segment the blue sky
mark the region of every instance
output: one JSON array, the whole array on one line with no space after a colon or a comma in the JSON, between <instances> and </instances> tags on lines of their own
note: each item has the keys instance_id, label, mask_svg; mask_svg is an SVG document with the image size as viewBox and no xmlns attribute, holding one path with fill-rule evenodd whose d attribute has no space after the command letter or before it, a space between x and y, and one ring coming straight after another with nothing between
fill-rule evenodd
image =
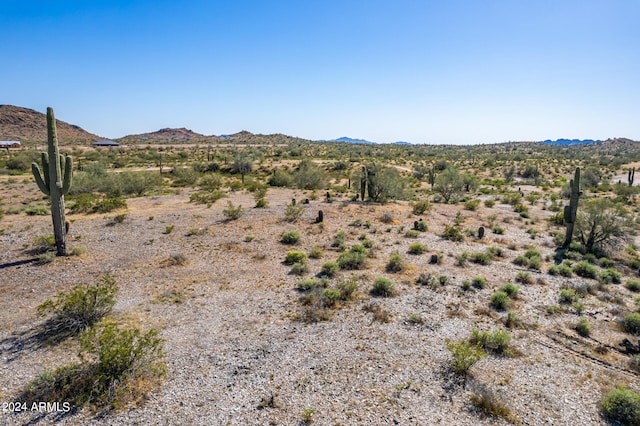
<instances>
[{"instance_id":1,"label":"blue sky","mask_svg":"<svg viewBox=\"0 0 640 426\"><path fill-rule=\"evenodd\" d=\"M447 143L468 144L563 138L590 138L629 137L640 141L640 2L635 0L504 0L323 0L201 1L129 0L56 1L0 0L0 52L0 102L44 111L48 105L54 107L58 118L102 136L113 138L170 127L186 127L203 134L225 134L246 130L256 133L281 133L311 139L328 139L347 136L381 142Z\"/></svg>"}]
</instances>

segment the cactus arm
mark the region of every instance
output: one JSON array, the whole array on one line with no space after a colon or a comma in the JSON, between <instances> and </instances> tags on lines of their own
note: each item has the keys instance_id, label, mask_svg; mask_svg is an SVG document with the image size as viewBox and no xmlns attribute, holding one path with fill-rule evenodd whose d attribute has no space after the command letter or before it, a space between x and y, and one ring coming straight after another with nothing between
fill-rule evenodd
<instances>
[{"instance_id":1,"label":"cactus arm","mask_svg":"<svg viewBox=\"0 0 640 426\"><path fill-rule=\"evenodd\" d=\"M43 179L47 186L48 190L47 189L47 194L49 194L49 185L50 181L49 176L50 175L49 166L48 156L47 153L43 152L42 154L41 152L41 160L43 176Z\"/></svg>"},{"instance_id":2,"label":"cactus arm","mask_svg":"<svg viewBox=\"0 0 640 426\"><path fill-rule=\"evenodd\" d=\"M65 163L63 180L62 191L62 195L68 194L72 181L72 176L73 162L71 156L67 155L65 159Z\"/></svg>"},{"instance_id":3,"label":"cactus arm","mask_svg":"<svg viewBox=\"0 0 640 426\"><path fill-rule=\"evenodd\" d=\"M43 180L40 169L36 163L34 162L31 167L32 167L32 172L34 176L36 182L40 190L46 195L50 195L50 192L48 187Z\"/></svg>"}]
</instances>

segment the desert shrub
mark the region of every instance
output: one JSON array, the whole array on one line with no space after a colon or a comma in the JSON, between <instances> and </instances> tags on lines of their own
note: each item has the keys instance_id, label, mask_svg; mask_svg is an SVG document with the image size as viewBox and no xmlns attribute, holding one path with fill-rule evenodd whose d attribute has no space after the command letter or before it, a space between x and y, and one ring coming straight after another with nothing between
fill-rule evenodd
<instances>
[{"instance_id":1,"label":"desert shrub","mask_svg":"<svg viewBox=\"0 0 640 426\"><path fill-rule=\"evenodd\" d=\"M45 253L56 248L55 238L53 234L50 234L41 236L35 238L33 242L33 247L32 252L35 254Z\"/></svg>"},{"instance_id":2,"label":"desert shrub","mask_svg":"<svg viewBox=\"0 0 640 426\"><path fill-rule=\"evenodd\" d=\"M190 195L189 201L195 204L202 204L211 205L224 196L224 192L217 190L213 191L207 192L195 192Z\"/></svg>"},{"instance_id":3,"label":"desert shrub","mask_svg":"<svg viewBox=\"0 0 640 426\"><path fill-rule=\"evenodd\" d=\"M330 262L325 262L322 266L321 270L321 274L328 277L333 277L339 272L340 268L339 264L337 262L329 261Z\"/></svg>"},{"instance_id":4,"label":"desert shrub","mask_svg":"<svg viewBox=\"0 0 640 426\"><path fill-rule=\"evenodd\" d=\"M508 311L505 320L505 326L509 328L516 328L521 326L522 325L522 321L520 317L514 312L512 311Z\"/></svg>"},{"instance_id":5,"label":"desert shrub","mask_svg":"<svg viewBox=\"0 0 640 426\"><path fill-rule=\"evenodd\" d=\"M518 297L519 292L520 288L516 285L511 283L509 283L502 286L501 286L499 290L502 291L507 294L510 298L515 299Z\"/></svg>"},{"instance_id":6,"label":"desert shrub","mask_svg":"<svg viewBox=\"0 0 640 426\"><path fill-rule=\"evenodd\" d=\"M24 213L29 216L48 215L50 211L49 207L45 206L32 206L25 209Z\"/></svg>"},{"instance_id":7,"label":"desert shrub","mask_svg":"<svg viewBox=\"0 0 640 426\"><path fill-rule=\"evenodd\" d=\"M436 288L440 286L436 279L429 273L425 272L423 272L419 274L419 275L416 279L416 284L420 285L429 286L433 288Z\"/></svg>"},{"instance_id":8,"label":"desert shrub","mask_svg":"<svg viewBox=\"0 0 640 426\"><path fill-rule=\"evenodd\" d=\"M482 265L488 265L490 262L492 258L491 254L484 252L478 252L480 253L475 253L471 255L470 259L472 263L474 263Z\"/></svg>"},{"instance_id":9,"label":"desert shrub","mask_svg":"<svg viewBox=\"0 0 640 426\"><path fill-rule=\"evenodd\" d=\"M492 246L488 248L487 248L486 252L493 258L498 257L502 257L504 256L504 252L503 249L499 247Z\"/></svg>"},{"instance_id":10,"label":"desert shrub","mask_svg":"<svg viewBox=\"0 0 640 426\"><path fill-rule=\"evenodd\" d=\"M490 303L493 308L497 310L503 310L510 306L510 300L509 295L505 292L500 290L492 294L490 299Z\"/></svg>"},{"instance_id":11,"label":"desert shrub","mask_svg":"<svg viewBox=\"0 0 640 426\"><path fill-rule=\"evenodd\" d=\"M629 313L623 317L622 321L622 325L625 331L632 334L636 335L640 335L640 313Z\"/></svg>"},{"instance_id":12,"label":"desert shrub","mask_svg":"<svg viewBox=\"0 0 640 426\"><path fill-rule=\"evenodd\" d=\"M106 198L102 198L96 201L93 205L91 211L95 213L107 213L115 210L122 209L126 209L127 205L126 200L120 197L108 197Z\"/></svg>"},{"instance_id":13,"label":"desert shrub","mask_svg":"<svg viewBox=\"0 0 640 426\"><path fill-rule=\"evenodd\" d=\"M563 264L551 266L548 271L550 275L557 275L565 277L571 277L573 276L573 272L572 268L568 265L563 263Z\"/></svg>"},{"instance_id":14,"label":"desert shrub","mask_svg":"<svg viewBox=\"0 0 640 426\"><path fill-rule=\"evenodd\" d=\"M466 252L464 252L456 256L456 262L458 266L465 266L469 256L470 255Z\"/></svg>"},{"instance_id":15,"label":"desert shrub","mask_svg":"<svg viewBox=\"0 0 640 426\"><path fill-rule=\"evenodd\" d=\"M49 251L42 253L38 256L37 263L38 265L42 265L50 263L55 261L57 256L55 251Z\"/></svg>"},{"instance_id":16,"label":"desert shrub","mask_svg":"<svg viewBox=\"0 0 640 426\"><path fill-rule=\"evenodd\" d=\"M626 286L630 291L635 292L640 292L640 281L636 280L629 280L626 282Z\"/></svg>"},{"instance_id":17,"label":"desert shrub","mask_svg":"<svg viewBox=\"0 0 640 426\"><path fill-rule=\"evenodd\" d=\"M256 201L255 208L268 208L269 205L267 200L264 198L257 198Z\"/></svg>"},{"instance_id":18,"label":"desert shrub","mask_svg":"<svg viewBox=\"0 0 640 426\"><path fill-rule=\"evenodd\" d=\"M443 239L452 241L456 242L460 242L464 240L464 236L459 226L455 226L445 225L445 228L441 236Z\"/></svg>"},{"instance_id":19,"label":"desert shrub","mask_svg":"<svg viewBox=\"0 0 640 426\"><path fill-rule=\"evenodd\" d=\"M483 277L475 276L477 277L473 277L471 282L474 288L482 289L486 287L487 283L486 284L486 279Z\"/></svg>"},{"instance_id":20,"label":"desert shrub","mask_svg":"<svg viewBox=\"0 0 640 426\"><path fill-rule=\"evenodd\" d=\"M156 378L166 375L166 365L162 362L163 352L163 340L158 337L158 332L152 329L143 334L138 328L122 329L113 323L106 323L87 330L82 336L81 345L84 352L90 354L95 361L92 377L91 399L97 399L98 404L115 404L117 409L119 404L125 405L131 396L126 392L130 380L139 380L143 378Z\"/></svg>"},{"instance_id":21,"label":"desert shrub","mask_svg":"<svg viewBox=\"0 0 640 426\"><path fill-rule=\"evenodd\" d=\"M347 248L346 247L345 238L346 237L346 233L344 231L340 231L334 236L331 247L337 247L343 249Z\"/></svg>"},{"instance_id":22,"label":"desert shrub","mask_svg":"<svg viewBox=\"0 0 640 426\"><path fill-rule=\"evenodd\" d=\"M474 405L488 414L492 416L504 418L508 422L512 424L518 424L520 423L518 418L512 414L511 410L507 404L488 388L484 386L476 385L470 397Z\"/></svg>"},{"instance_id":23,"label":"desert shrub","mask_svg":"<svg viewBox=\"0 0 640 426\"><path fill-rule=\"evenodd\" d=\"M300 237L300 231L291 230L290 231L286 231L282 234L281 239L280 241L285 244L295 244L299 241Z\"/></svg>"},{"instance_id":24,"label":"desert shrub","mask_svg":"<svg viewBox=\"0 0 640 426\"><path fill-rule=\"evenodd\" d=\"M578 301L579 297L574 289L561 289L560 292L559 299L559 303L566 304L570 304L575 302Z\"/></svg>"},{"instance_id":25,"label":"desert shrub","mask_svg":"<svg viewBox=\"0 0 640 426\"><path fill-rule=\"evenodd\" d=\"M293 179L297 187L303 189L318 189L324 187L325 183L324 170L309 159L304 159L299 163L298 167L293 176Z\"/></svg>"},{"instance_id":26,"label":"desert shrub","mask_svg":"<svg viewBox=\"0 0 640 426\"><path fill-rule=\"evenodd\" d=\"M587 337L590 335L591 327L589 322L587 318L586 317L583 317L579 318L578 322L575 327L576 331L582 336Z\"/></svg>"},{"instance_id":27,"label":"desert shrub","mask_svg":"<svg viewBox=\"0 0 640 426\"><path fill-rule=\"evenodd\" d=\"M606 257L601 257L598 261L599 266L603 268L610 268L614 266L614 261Z\"/></svg>"},{"instance_id":28,"label":"desert shrub","mask_svg":"<svg viewBox=\"0 0 640 426\"><path fill-rule=\"evenodd\" d=\"M114 224L115 223L123 223L126 218L126 214L117 214L119 215L115 215L112 220Z\"/></svg>"},{"instance_id":29,"label":"desert shrub","mask_svg":"<svg viewBox=\"0 0 640 426\"><path fill-rule=\"evenodd\" d=\"M440 285L444 286L445 285L449 282L450 278L446 275L440 275L439 277L438 275L437 281L438 281Z\"/></svg>"},{"instance_id":30,"label":"desert shrub","mask_svg":"<svg viewBox=\"0 0 640 426\"><path fill-rule=\"evenodd\" d=\"M366 239L362 240L362 245L366 248L372 248L374 245L374 241L369 239Z\"/></svg>"},{"instance_id":31,"label":"desert shrub","mask_svg":"<svg viewBox=\"0 0 640 426\"><path fill-rule=\"evenodd\" d=\"M621 283L621 274L613 268L608 268L600 273L598 277L599 281L603 284L607 284L612 283L617 284Z\"/></svg>"},{"instance_id":32,"label":"desert shrub","mask_svg":"<svg viewBox=\"0 0 640 426\"><path fill-rule=\"evenodd\" d=\"M429 201L427 200L422 200L417 202L412 205L412 211L414 215L421 215L425 213L426 212L431 210L431 205Z\"/></svg>"},{"instance_id":33,"label":"desert shrub","mask_svg":"<svg viewBox=\"0 0 640 426\"><path fill-rule=\"evenodd\" d=\"M515 281L524 284L530 284L533 282L533 278L532 278L530 273L525 271L520 271L516 274Z\"/></svg>"},{"instance_id":34,"label":"desert shrub","mask_svg":"<svg viewBox=\"0 0 640 426\"><path fill-rule=\"evenodd\" d=\"M40 316L50 316L45 325L45 332L49 334L62 335L74 335L90 327L110 312L115 304L115 295L119 289L114 278L106 273L96 285L80 285L75 287L68 293L60 292L53 299L49 299L37 307L37 311Z\"/></svg>"},{"instance_id":35,"label":"desert shrub","mask_svg":"<svg viewBox=\"0 0 640 426\"><path fill-rule=\"evenodd\" d=\"M285 259L285 264L290 265L292 265L296 263L307 263L308 259L307 254L301 251L293 250L291 250L287 252Z\"/></svg>"},{"instance_id":36,"label":"desert shrub","mask_svg":"<svg viewBox=\"0 0 640 426\"><path fill-rule=\"evenodd\" d=\"M520 266L527 266L529 262L529 259L525 257L527 256L522 255L518 255L513 261L514 264Z\"/></svg>"},{"instance_id":37,"label":"desert shrub","mask_svg":"<svg viewBox=\"0 0 640 426\"><path fill-rule=\"evenodd\" d=\"M293 275L303 275L309 272L309 265L305 262L295 262L292 266L290 272Z\"/></svg>"},{"instance_id":38,"label":"desert shrub","mask_svg":"<svg viewBox=\"0 0 640 426\"><path fill-rule=\"evenodd\" d=\"M392 317L392 314L377 303L373 302L366 304L363 308L364 311L369 312L373 314L373 318L374 320L382 323L386 323L390 321Z\"/></svg>"},{"instance_id":39,"label":"desert shrub","mask_svg":"<svg viewBox=\"0 0 640 426\"><path fill-rule=\"evenodd\" d=\"M587 261L583 260L574 264L573 269L574 273L579 276L586 278L591 278L595 279L598 275L596 268Z\"/></svg>"},{"instance_id":40,"label":"desert shrub","mask_svg":"<svg viewBox=\"0 0 640 426\"><path fill-rule=\"evenodd\" d=\"M418 255L424 253L426 249L426 247L423 243L417 242L410 245L408 251L409 254Z\"/></svg>"},{"instance_id":41,"label":"desert shrub","mask_svg":"<svg viewBox=\"0 0 640 426\"><path fill-rule=\"evenodd\" d=\"M405 237L408 238L418 238L420 234L420 231L412 229L411 230L407 230L405 233Z\"/></svg>"},{"instance_id":42,"label":"desert shrub","mask_svg":"<svg viewBox=\"0 0 640 426\"><path fill-rule=\"evenodd\" d=\"M242 215L244 211L242 205L234 206L232 202L228 200L227 206L223 211L223 213L224 217L228 220L235 220L239 219Z\"/></svg>"},{"instance_id":43,"label":"desert shrub","mask_svg":"<svg viewBox=\"0 0 640 426\"><path fill-rule=\"evenodd\" d=\"M387 297L395 295L395 284L389 279L384 277L380 277L375 280L371 292L371 294L375 296Z\"/></svg>"},{"instance_id":44,"label":"desert shrub","mask_svg":"<svg viewBox=\"0 0 640 426\"><path fill-rule=\"evenodd\" d=\"M504 228L499 226L496 226L492 227L492 232L495 234L500 235L504 234Z\"/></svg>"},{"instance_id":45,"label":"desert shrub","mask_svg":"<svg viewBox=\"0 0 640 426\"><path fill-rule=\"evenodd\" d=\"M280 170L276 170L269 178L267 182L270 186L281 187L291 187L293 184L293 179L292 175L284 171Z\"/></svg>"},{"instance_id":46,"label":"desert shrub","mask_svg":"<svg viewBox=\"0 0 640 426\"><path fill-rule=\"evenodd\" d=\"M175 225L167 225L169 226L165 226L165 229L164 234L169 234L175 229Z\"/></svg>"},{"instance_id":47,"label":"desert shrub","mask_svg":"<svg viewBox=\"0 0 640 426\"><path fill-rule=\"evenodd\" d=\"M604 398L600 401L600 408L604 416L611 420L619 422L624 425L635 426L640 425L640 392L636 392L625 387L619 387L607 393Z\"/></svg>"},{"instance_id":48,"label":"desert shrub","mask_svg":"<svg viewBox=\"0 0 640 426\"><path fill-rule=\"evenodd\" d=\"M449 340L446 340L445 344L453 358L451 365L455 372L460 375L465 375L472 365L487 355L481 345L477 344L472 344L466 340L462 340L458 342L453 342Z\"/></svg>"},{"instance_id":49,"label":"desert shrub","mask_svg":"<svg viewBox=\"0 0 640 426\"><path fill-rule=\"evenodd\" d=\"M404 262L400 254L396 253L390 255L390 258L386 266L386 271L394 273L397 272L404 270L405 266Z\"/></svg>"},{"instance_id":50,"label":"desert shrub","mask_svg":"<svg viewBox=\"0 0 640 426\"><path fill-rule=\"evenodd\" d=\"M348 251L340 254L337 261L340 269L353 270L364 269L366 266L366 254L352 251Z\"/></svg>"},{"instance_id":51,"label":"desert shrub","mask_svg":"<svg viewBox=\"0 0 640 426\"><path fill-rule=\"evenodd\" d=\"M495 206L495 200L491 199L486 199L484 202L484 203L487 208L491 208Z\"/></svg>"},{"instance_id":52,"label":"desert shrub","mask_svg":"<svg viewBox=\"0 0 640 426\"><path fill-rule=\"evenodd\" d=\"M485 349L497 353L504 354L508 348L511 338L511 334L505 330L497 330L493 333L485 331L481 331L474 329L471 337L469 340L471 344L478 344Z\"/></svg>"},{"instance_id":53,"label":"desert shrub","mask_svg":"<svg viewBox=\"0 0 640 426\"><path fill-rule=\"evenodd\" d=\"M472 200L468 200L464 203L464 207L466 210L473 211L477 210L480 204L480 200L476 199L470 199Z\"/></svg>"},{"instance_id":54,"label":"desert shrub","mask_svg":"<svg viewBox=\"0 0 640 426\"><path fill-rule=\"evenodd\" d=\"M294 222L302 216L304 212L304 208L301 204L296 204L292 203L288 204L284 211L285 220L290 223Z\"/></svg>"},{"instance_id":55,"label":"desert shrub","mask_svg":"<svg viewBox=\"0 0 640 426\"><path fill-rule=\"evenodd\" d=\"M357 284L356 279L353 278L348 280L341 282L337 285L337 289L340 293L340 300L347 300L351 299L354 295L357 288Z\"/></svg>"},{"instance_id":56,"label":"desert shrub","mask_svg":"<svg viewBox=\"0 0 640 426\"><path fill-rule=\"evenodd\" d=\"M322 248L318 246L313 246L315 247L312 247L309 253L309 258L318 259L322 258L323 256L323 250Z\"/></svg>"},{"instance_id":57,"label":"desert shrub","mask_svg":"<svg viewBox=\"0 0 640 426\"><path fill-rule=\"evenodd\" d=\"M76 246L74 247L73 247L70 253L73 256L80 256L85 254L86 252L86 247L84 246Z\"/></svg>"},{"instance_id":58,"label":"desert shrub","mask_svg":"<svg viewBox=\"0 0 640 426\"><path fill-rule=\"evenodd\" d=\"M173 176L173 186L191 186L195 185L198 179L199 175L193 168L175 167L172 172Z\"/></svg>"},{"instance_id":59,"label":"desert shrub","mask_svg":"<svg viewBox=\"0 0 640 426\"><path fill-rule=\"evenodd\" d=\"M300 291L304 292L312 290L316 288L327 288L327 281L316 278L309 278L311 279L306 279L298 281L296 285L296 289Z\"/></svg>"}]
</instances>

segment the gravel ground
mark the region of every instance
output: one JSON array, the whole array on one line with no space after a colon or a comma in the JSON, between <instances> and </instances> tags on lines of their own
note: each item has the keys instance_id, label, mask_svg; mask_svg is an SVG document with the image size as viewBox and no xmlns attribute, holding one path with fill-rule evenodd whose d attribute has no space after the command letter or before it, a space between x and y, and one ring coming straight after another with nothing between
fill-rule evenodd
<instances>
[{"instance_id":1,"label":"gravel ground","mask_svg":"<svg viewBox=\"0 0 640 426\"><path fill-rule=\"evenodd\" d=\"M545 257L554 252L544 219L551 213L534 207L531 214L540 233L533 241L525 231L529 228L507 204L466 212L462 206L438 205L423 216L430 228L415 240L403 235L416 219L407 203L372 206L338 200L330 204L312 199L298 223L283 222L284 208L291 198L304 199L311 193L271 189L267 197L270 207L256 210L250 193L233 193L229 199L246 207L242 218L225 223L222 212L228 200L224 198L209 208L188 203L188 190L179 195L131 199L124 223L110 225L110 215L73 215L70 246L85 245L88 253L39 266L34 264L6 265L32 257L24 252L35 236L50 233L50 218L7 215L0 224L5 231L0 242L0 289L0 403L9 404L40 372L76 361L77 342L72 340L54 346L35 343L27 338L43 320L36 315L36 307L52 295L81 283L95 283L106 271L114 274L120 285L114 315L126 322L160 329L169 374L161 386L149 394L145 404L98 417L86 409L62 413L46 412L0 413L0 424L214 425L299 425L306 419L318 425L420 425L443 424L470 425L509 424L505 418L486 415L471 402L471 393L486 386L505 402L519 423L527 425L605 425L597 406L605 391L618 383L638 388L638 376L628 367L628 358L614 349L623 336L615 322L626 307L588 295L584 314L593 322L592 339L579 337L572 328L578 317L574 312L547 315L546 307L556 303L560 286L585 284L581 278L564 279L546 274L549 263L544 261L542 272L529 271L535 282L521 285L521 295L512 308L527 326L511 331L515 357L491 355L474 364L465 380L451 373L445 341L467 338L472 329L491 330L501 328L506 314L489 308L490 294L525 269L511 262L529 246L537 247ZM314 246L324 247L323 259L310 259L310 276L319 272L322 264L339 256L330 243L339 230L346 231L349 246L363 233L376 243L366 270L340 272L336 281L356 276L359 288L355 299L334 310L331 320L308 324L299 320L303 310L295 285L298 280L282 262L289 247L279 242L283 230L299 229L303 237L295 248L307 252ZM468 236L465 242L453 243L438 237L445 225L452 223L458 211L466 218L463 228L477 229L495 215L495 221L506 229L504 235L488 233L482 241ZM490 246L502 247L505 255L489 264L457 266L455 255L484 251ZM382 275L392 279L399 290L394 298L376 298L368 294L374 279ZM450 283L436 290L415 284L416 277L423 271L450 276ZM400 253L410 266L399 274L385 273L385 263L392 252ZM364 308L373 301L390 314L390 322L378 322ZM487 278L487 288L462 291L461 282L476 276ZM183 303L161 303L158 298L172 290L184 296ZM421 240L429 251L417 256L406 254L409 244ZM186 265L168 266L166 260L179 253L187 258ZM631 302L632 296L620 285L608 291ZM442 264L429 265L430 253L443 253ZM348 226L357 219L372 221L372 228ZM325 223L313 225L318 209L324 210ZM385 211L395 219L390 225L379 221ZM171 233L165 233L167 226L176 226Z\"/></svg>"}]
</instances>

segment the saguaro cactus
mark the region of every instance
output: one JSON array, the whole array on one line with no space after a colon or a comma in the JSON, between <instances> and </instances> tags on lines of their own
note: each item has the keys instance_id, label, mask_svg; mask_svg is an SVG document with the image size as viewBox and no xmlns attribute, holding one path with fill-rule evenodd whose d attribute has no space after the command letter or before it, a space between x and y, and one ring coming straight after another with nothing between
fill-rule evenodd
<instances>
[{"instance_id":1,"label":"saguaro cactus","mask_svg":"<svg viewBox=\"0 0 640 426\"><path fill-rule=\"evenodd\" d=\"M570 181L570 188L571 192L569 205L564 207L564 221L566 225L566 235L563 247L567 247L571 244L572 240L574 227L577 213L579 198L581 194L580 187L580 168L577 166L575 173L574 179Z\"/></svg>"},{"instance_id":2,"label":"saguaro cactus","mask_svg":"<svg viewBox=\"0 0 640 426\"><path fill-rule=\"evenodd\" d=\"M368 174L367 170L365 166L362 166L361 184L360 189L360 195L361 201L363 201L364 203L365 198L367 183L367 178Z\"/></svg>"},{"instance_id":3,"label":"saguaro cactus","mask_svg":"<svg viewBox=\"0 0 640 426\"><path fill-rule=\"evenodd\" d=\"M67 256L66 241L64 196L70 190L72 179L72 158L69 156L64 157L59 153L55 120L53 109L48 106L47 115L48 153L41 153L41 169L36 163L32 163L32 171L37 184L41 191L50 197L51 205L51 212L53 224L56 247L58 256ZM64 175L61 174L64 169Z\"/></svg>"},{"instance_id":4,"label":"saguaro cactus","mask_svg":"<svg viewBox=\"0 0 640 426\"><path fill-rule=\"evenodd\" d=\"M633 185L635 173L635 167L631 169L629 169L628 174L628 185L631 186Z\"/></svg>"}]
</instances>

